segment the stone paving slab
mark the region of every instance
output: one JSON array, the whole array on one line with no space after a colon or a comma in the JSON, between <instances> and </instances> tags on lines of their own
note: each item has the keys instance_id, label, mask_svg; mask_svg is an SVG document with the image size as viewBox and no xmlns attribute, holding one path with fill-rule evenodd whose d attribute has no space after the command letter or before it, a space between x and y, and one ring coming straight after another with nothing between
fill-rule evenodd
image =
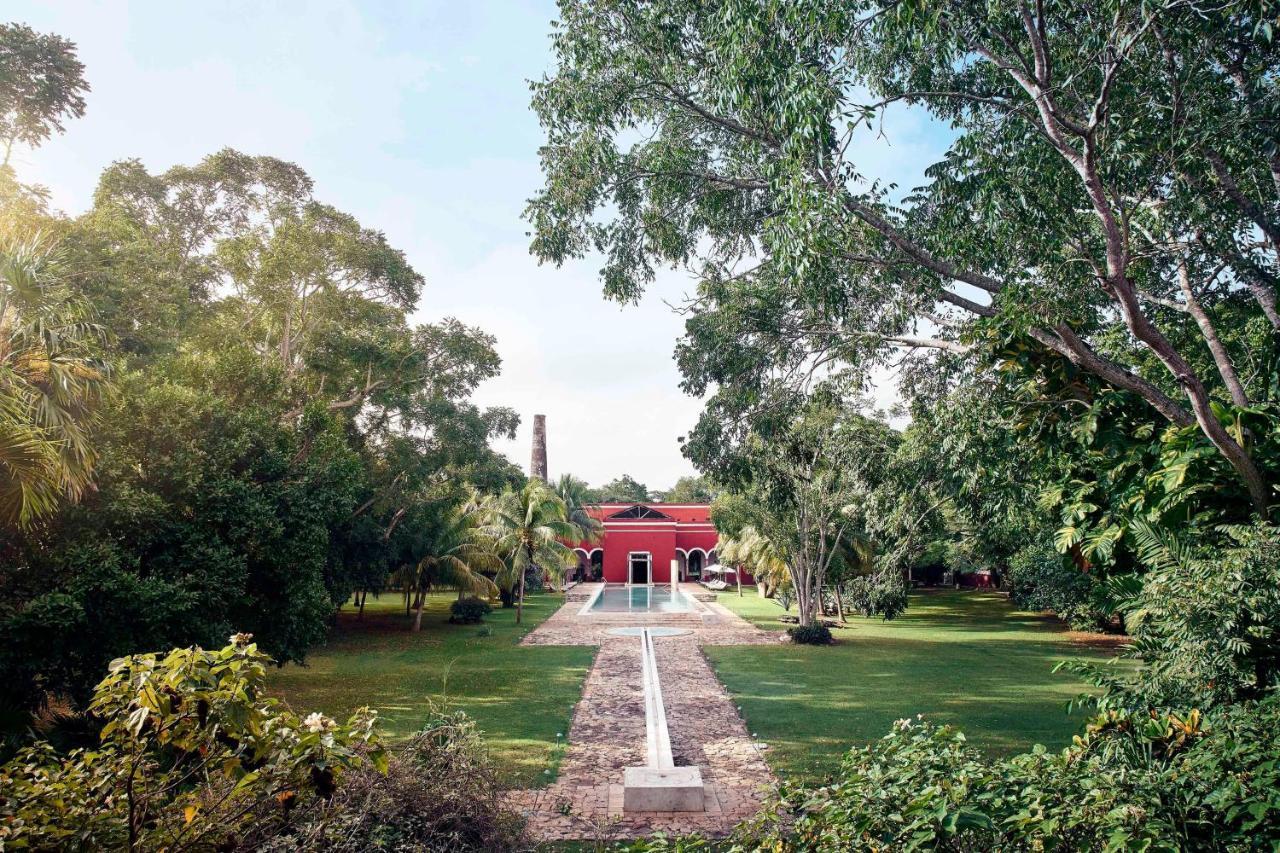
<instances>
[{"instance_id":1,"label":"stone paving slab","mask_svg":"<svg viewBox=\"0 0 1280 853\"><path fill-rule=\"evenodd\" d=\"M725 835L738 823L756 813L775 780L725 688L720 684L699 646L710 644L771 644L779 641L716 604L707 605L716 619L667 622L670 617L689 614L654 614L642 624L673 624L691 629L689 635L655 638L654 644L676 765L698 765L703 775L706 812L625 813L622 808L622 770L645 763L645 727L640 666L640 638L608 636L607 628L636 621L578 616L582 601L569 602L524 639L524 644L599 644L600 648L572 717L568 745L556 782L544 789L510 792L512 804L528 818L530 835L541 841L637 838L655 833Z\"/></svg>"}]
</instances>

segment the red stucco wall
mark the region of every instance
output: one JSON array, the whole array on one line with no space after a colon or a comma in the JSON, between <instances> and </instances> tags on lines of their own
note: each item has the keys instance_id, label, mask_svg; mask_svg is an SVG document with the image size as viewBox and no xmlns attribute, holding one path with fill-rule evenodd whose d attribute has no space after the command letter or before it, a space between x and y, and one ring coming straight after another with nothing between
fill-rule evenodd
<instances>
[{"instance_id":1,"label":"red stucco wall","mask_svg":"<svg viewBox=\"0 0 1280 853\"><path fill-rule=\"evenodd\" d=\"M603 550L603 579L610 583L624 583L628 582L629 560L631 552L649 552L652 557L652 579L654 583L669 583L671 579L671 561L677 557L677 548L685 555L697 548L703 553L705 565L711 563L704 557L716 549L719 535L710 521L709 504L672 504L650 503L642 505L668 516L670 520L654 519L617 520L610 517L636 505L628 503L614 503L590 508L592 516L602 520L605 526L604 540L594 544L579 543L577 547L589 553L598 548ZM744 572L743 583L754 581Z\"/></svg>"}]
</instances>

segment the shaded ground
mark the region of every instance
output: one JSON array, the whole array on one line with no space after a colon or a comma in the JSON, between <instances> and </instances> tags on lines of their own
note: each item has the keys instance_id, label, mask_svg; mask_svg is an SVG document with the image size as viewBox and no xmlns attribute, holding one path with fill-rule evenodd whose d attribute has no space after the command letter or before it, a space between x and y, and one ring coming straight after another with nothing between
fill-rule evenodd
<instances>
[{"instance_id":1,"label":"shaded ground","mask_svg":"<svg viewBox=\"0 0 1280 853\"><path fill-rule=\"evenodd\" d=\"M1065 704L1086 689L1071 673L1051 671L1057 662L1067 658L1102 660L1113 654L1108 645L1076 642L1087 635L1072 633L1052 617L1017 611L1000 594L975 591L913 592L908 612L893 622L852 618L849 628L835 629L836 646L705 647L704 651L740 707L752 733L771 746L766 756L775 771L817 778L836 769L846 750L884 737L894 720L922 713L930 720L957 725L977 747L992 755L1020 751L1040 742L1053 749L1067 745L1084 716L1065 714ZM749 590L744 596L722 592L718 602L769 632L783 632L782 609Z\"/></svg>"},{"instance_id":2,"label":"shaded ground","mask_svg":"<svg viewBox=\"0 0 1280 853\"><path fill-rule=\"evenodd\" d=\"M552 594L532 595L526 603L523 625L514 625L514 610L497 609L480 625L448 625L448 606L457 594L431 595L420 634L412 632L398 595L384 595L379 603L370 600L362 621L346 606L328 643L310 652L306 666L289 665L269 676L270 691L288 700L295 709L344 716L363 704L377 709L388 735L403 738L421 726L430 716L432 703L460 707L476 720L500 766L509 773L512 786L530 787L553 780L562 753L570 717L596 650L590 647L518 646L519 641L560 606L564 597Z\"/></svg>"}]
</instances>

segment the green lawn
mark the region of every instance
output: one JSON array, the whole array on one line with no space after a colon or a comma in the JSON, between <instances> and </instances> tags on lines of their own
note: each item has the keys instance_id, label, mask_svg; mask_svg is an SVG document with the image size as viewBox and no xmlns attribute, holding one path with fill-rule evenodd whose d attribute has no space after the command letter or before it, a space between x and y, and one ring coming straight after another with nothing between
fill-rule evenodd
<instances>
[{"instance_id":1,"label":"green lawn","mask_svg":"<svg viewBox=\"0 0 1280 853\"><path fill-rule=\"evenodd\" d=\"M448 606L457 594L431 596L420 633L412 633L399 595L384 595L378 603L370 599L362 621L346 606L328 643L311 651L305 666L290 665L270 675L271 689L300 711L318 710L340 717L365 704L377 709L386 732L394 738L409 735L427 720L432 702L462 708L478 722L495 757L516 786L542 785L553 779L565 742L571 711L596 651L594 647L517 647L518 640L561 606L562 596L550 594L531 595L526 603L523 625L514 625L514 610L495 609L482 626L448 625Z\"/></svg>"},{"instance_id":2,"label":"green lawn","mask_svg":"<svg viewBox=\"0 0 1280 853\"><path fill-rule=\"evenodd\" d=\"M771 746L766 754L774 769L816 778L836 769L845 750L884 737L894 720L921 713L929 720L959 726L973 744L989 754L1013 753L1041 742L1050 747L1065 746L1081 721L1081 714L1066 715L1065 704L1085 689L1071 673L1051 671L1055 663L1066 658L1105 657L1112 651L1076 642L1082 635L1068 633L1056 619L1016 610L999 594L973 591L913 592L908 611L894 622L853 618L849 628L835 629L835 646L711 647L705 649L720 678L739 702L750 730ZM721 593L718 601L766 630L782 632L781 608L752 591Z\"/></svg>"}]
</instances>

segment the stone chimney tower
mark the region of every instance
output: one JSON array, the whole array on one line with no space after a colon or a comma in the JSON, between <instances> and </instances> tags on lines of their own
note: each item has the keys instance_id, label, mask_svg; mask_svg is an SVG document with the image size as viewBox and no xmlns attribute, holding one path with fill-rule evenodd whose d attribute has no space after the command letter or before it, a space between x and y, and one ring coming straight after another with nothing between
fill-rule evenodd
<instances>
[{"instance_id":1,"label":"stone chimney tower","mask_svg":"<svg viewBox=\"0 0 1280 853\"><path fill-rule=\"evenodd\" d=\"M544 481L548 481L548 470L546 440L546 417L542 414L535 414L533 421L533 439L530 472L530 477L536 477Z\"/></svg>"}]
</instances>

